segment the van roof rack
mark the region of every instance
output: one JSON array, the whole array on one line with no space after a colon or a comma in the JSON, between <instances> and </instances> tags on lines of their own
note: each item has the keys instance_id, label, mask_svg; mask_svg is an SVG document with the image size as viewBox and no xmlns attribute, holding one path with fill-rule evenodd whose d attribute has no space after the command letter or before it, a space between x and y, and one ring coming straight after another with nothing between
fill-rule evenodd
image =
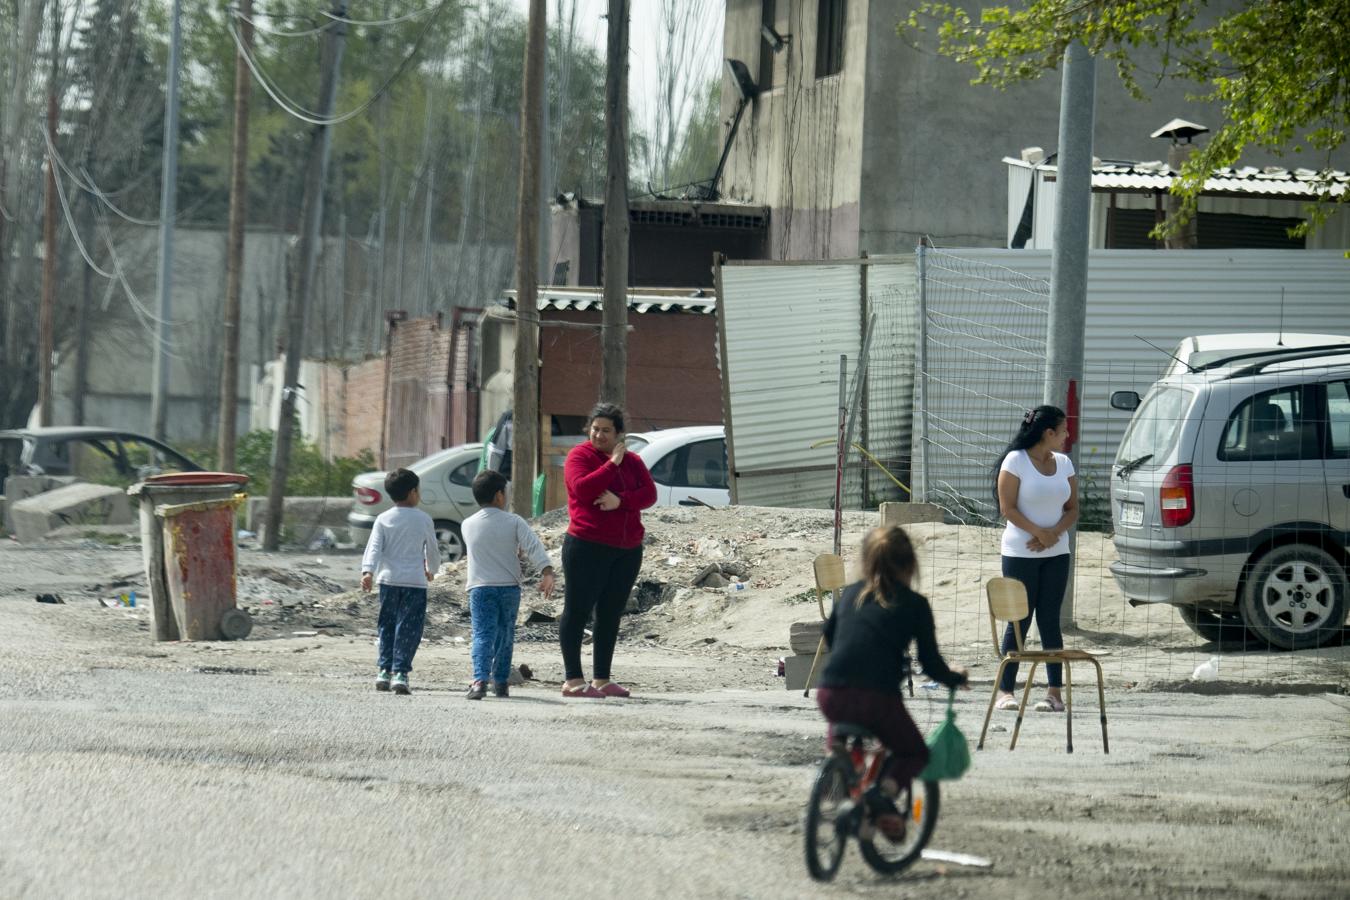
<instances>
[{"instance_id":1,"label":"van roof rack","mask_svg":"<svg viewBox=\"0 0 1350 900\"><path fill-rule=\"evenodd\" d=\"M1339 344L1313 348L1301 348L1297 351L1270 356L1264 354L1258 361L1240 368L1233 372L1229 377L1234 378L1259 374L1268 367L1276 364L1338 356L1350 356L1350 344Z\"/></svg>"},{"instance_id":2,"label":"van roof rack","mask_svg":"<svg viewBox=\"0 0 1350 900\"><path fill-rule=\"evenodd\" d=\"M1350 354L1350 343L1341 343L1258 351L1250 351L1202 363L1194 367L1194 371L1199 372L1223 367L1246 360L1259 360L1263 361L1252 366L1245 367L1235 374L1252 374L1259 371L1266 365L1278 362L1331 355Z\"/></svg>"}]
</instances>

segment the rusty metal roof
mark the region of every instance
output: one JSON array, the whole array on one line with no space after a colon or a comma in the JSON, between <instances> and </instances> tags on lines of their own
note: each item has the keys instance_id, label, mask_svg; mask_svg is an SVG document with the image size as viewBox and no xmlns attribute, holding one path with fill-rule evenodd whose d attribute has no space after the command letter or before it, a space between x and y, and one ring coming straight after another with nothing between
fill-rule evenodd
<instances>
[{"instance_id":1,"label":"rusty metal roof","mask_svg":"<svg viewBox=\"0 0 1350 900\"><path fill-rule=\"evenodd\" d=\"M1218 168L1205 182L1204 193L1314 199L1327 195L1339 198L1350 185L1350 173L1338 170L1286 169L1272 166L1262 167ZM1168 190L1178 174L1162 161L1139 162L1131 161L1094 160L1092 172L1092 186L1094 190L1151 192ZM1044 164L1035 166L1016 158L1004 157L1005 164L1047 172L1057 172L1057 166Z\"/></svg>"}]
</instances>

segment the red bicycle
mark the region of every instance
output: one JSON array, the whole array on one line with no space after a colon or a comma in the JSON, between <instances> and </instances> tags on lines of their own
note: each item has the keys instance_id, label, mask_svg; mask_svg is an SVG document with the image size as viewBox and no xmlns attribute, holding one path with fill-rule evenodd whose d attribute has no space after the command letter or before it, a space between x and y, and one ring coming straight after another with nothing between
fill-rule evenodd
<instances>
[{"instance_id":1,"label":"red bicycle","mask_svg":"<svg viewBox=\"0 0 1350 900\"><path fill-rule=\"evenodd\" d=\"M903 836L887 837L878 827L875 820L890 806L881 799L878 781L888 753L871 732L859 725L835 724L829 754L822 762L812 787L805 822L805 853L808 870L814 879L827 882L838 872L849 838L856 838L864 860L878 873L890 875L902 871L919 858L935 827L940 805L939 783L916 778L902 787L893 802L905 821Z\"/></svg>"}]
</instances>

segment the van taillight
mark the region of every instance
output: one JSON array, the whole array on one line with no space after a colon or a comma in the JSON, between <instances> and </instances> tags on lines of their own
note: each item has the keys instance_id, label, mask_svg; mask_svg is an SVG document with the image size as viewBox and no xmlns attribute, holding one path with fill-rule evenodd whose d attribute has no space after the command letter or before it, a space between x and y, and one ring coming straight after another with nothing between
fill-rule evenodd
<instances>
[{"instance_id":1,"label":"van taillight","mask_svg":"<svg viewBox=\"0 0 1350 900\"><path fill-rule=\"evenodd\" d=\"M365 487L354 487L354 493L359 502L365 505L373 505L379 503L383 496L376 490Z\"/></svg>"},{"instance_id":2,"label":"van taillight","mask_svg":"<svg viewBox=\"0 0 1350 900\"><path fill-rule=\"evenodd\" d=\"M1165 477L1159 490L1159 500L1161 516L1162 527L1176 527L1185 525L1192 521L1195 510L1192 467L1188 464L1174 466Z\"/></svg>"}]
</instances>

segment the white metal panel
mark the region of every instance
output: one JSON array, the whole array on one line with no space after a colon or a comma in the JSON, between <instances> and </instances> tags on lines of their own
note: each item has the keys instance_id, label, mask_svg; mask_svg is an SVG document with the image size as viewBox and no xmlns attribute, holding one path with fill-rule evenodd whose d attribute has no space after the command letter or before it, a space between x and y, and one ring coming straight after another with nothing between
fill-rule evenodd
<instances>
[{"instance_id":1,"label":"white metal panel","mask_svg":"<svg viewBox=\"0 0 1350 900\"><path fill-rule=\"evenodd\" d=\"M914 256L907 256L883 263L872 263L866 267L868 310L875 315L875 329L869 353L865 428L860 428L855 438L895 476L908 486L910 481L914 385L917 333L917 274ZM868 496L860 499L864 507L871 508L873 500L911 500L909 494L895 487L882 473L866 468L862 486Z\"/></svg>"},{"instance_id":2,"label":"white metal panel","mask_svg":"<svg viewBox=\"0 0 1350 900\"><path fill-rule=\"evenodd\" d=\"M1171 360L1140 338L1169 351L1184 337L1204 333L1297 332L1350 333L1350 262L1339 251L1281 250L1204 251L1093 250L1089 260L1084 382L1080 404L1079 468L1086 478L1103 479L1130 415L1108 407L1111 390L1146 390ZM950 485L950 499L964 497L986 515L993 510L988 488L996 456L1016 429L1020 409L1040 402L1042 362L1031 351L1044 346L1050 270L1050 252L971 249L942 252L948 260L928 286L930 345L929 415L942 420L933 424L928 452L930 485ZM1042 297L1033 288L1038 281L1047 287Z\"/></svg>"},{"instance_id":3,"label":"white metal panel","mask_svg":"<svg viewBox=\"0 0 1350 900\"><path fill-rule=\"evenodd\" d=\"M738 503L750 505L826 507L834 495L833 447L811 449L810 444L837 434L839 355L848 355L850 370L856 365L860 346L860 272L855 264L785 265L738 265L730 262L721 268L722 296L718 299L726 336L727 371L723 373L731 405L726 414L731 425Z\"/></svg>"}]
</instances>

